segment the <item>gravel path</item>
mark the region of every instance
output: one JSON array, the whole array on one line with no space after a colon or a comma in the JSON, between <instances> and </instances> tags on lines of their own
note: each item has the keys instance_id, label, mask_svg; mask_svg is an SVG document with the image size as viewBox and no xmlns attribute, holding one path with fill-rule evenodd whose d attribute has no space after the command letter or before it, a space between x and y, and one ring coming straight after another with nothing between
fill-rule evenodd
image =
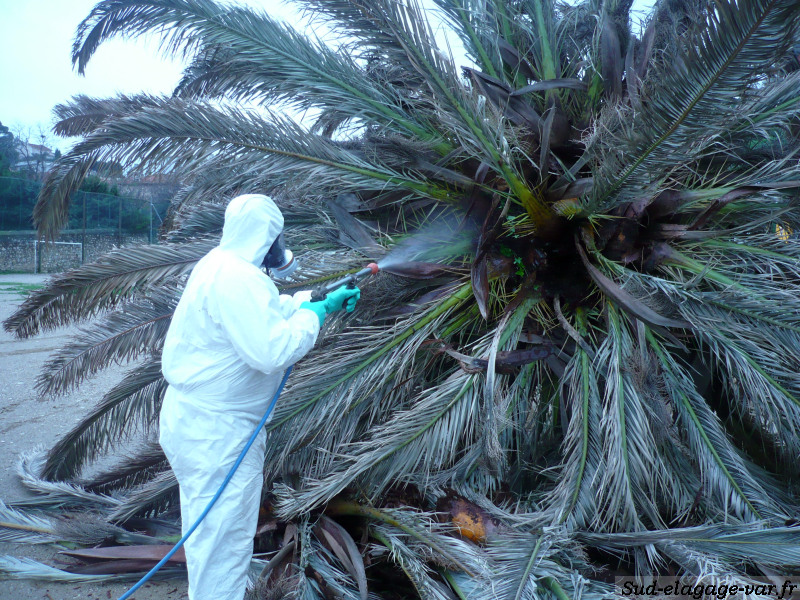
<instances>
[{"instance_id":1,"label":"gravel path","mask_svg":"<svg viewBox=\"0 0 800 600\"><path fill-rule=\"evenodd\" d=\"M75 332L77 328L64 328L42 334L31 339L18 340L0 328L0 498L6 502L24 499L31 496L19 483L15 468L20 455L40 447L50 447L54 441L74 426L80 419L125 372L124 366L107 369L85 383L75 392L57 398L39 399L35 391L35 380L51 353L67 342ZM0 580L0 600L72 600L76 599L105 600L119 598L131 584L86 584L44 583L21 580ZM30 285L42 285L49 275L14 274L0 276L0 322L10 316L24 299ZM188 598L185 580L171 580L146 585L132 597L139 600L178 600ZM56 566L60 559L54 546L13 544L0 542L0 555L9 555L21 558L25 557Z\"/></svg>"}]
</instances>

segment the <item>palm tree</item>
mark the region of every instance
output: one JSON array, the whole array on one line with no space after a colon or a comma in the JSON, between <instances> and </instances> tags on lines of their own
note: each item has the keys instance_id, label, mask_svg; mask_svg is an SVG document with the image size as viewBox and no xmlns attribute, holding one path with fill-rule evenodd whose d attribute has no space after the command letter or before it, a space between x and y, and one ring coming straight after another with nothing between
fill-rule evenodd
<instances>
[{"instance_id":1,"label":"palm tree","mask_svg":"<svg viewBox=\"0 0 800 600\"><path fill-rule=\"evenodd\" d=\"M206 0L103 0L79 26L72 61L81 73L99 45L113 36L157 36L165 53L191 57L172 97L77 98L56 108L59 134L83 137L49 172L34 214L41 235L53 239L65 222L70 196L96 161L117 161L142 173L170 171L184 181L160 246L118 249L92 264L56 277L4 323L21 337L88 318L93 325L50 361L40 380L41 393L59 394L113 363L139 360L132 372L44 457L24 463L25 481L39 496L14 508L72 507L101 513L121 543L140 518L171 514L176 502L175 482L155 442L116 468L89 478L84 467L139 431L152 439L164 387L158 358L172 311L190 267L218 240L226 200L242 192L275 194L304 267L283 290L305 288L382 259L383 272L364 285L360 311L331 323L317 348L297 366L269 428L265 509L274 531L259 542L280 553L264 567L257 594L311 598L419 595L423 598L608 596L613 589L597 568L623 573L669 572L733 580L788 571L800 565L800 530L792 525L800 434L800 246L784 235L799 226L796 130L800 83L790 51L798 36L800 5L793 0L661 0L639 36L630 29L631 0L586 0L571 6L548 0L434 0L473 62L460 70L437 42L417 0L295 0L342 35L337 49L280 24L263 12ZM301 123L273 109L279 105L306 116Z\"/></svg>"}]
</instances>

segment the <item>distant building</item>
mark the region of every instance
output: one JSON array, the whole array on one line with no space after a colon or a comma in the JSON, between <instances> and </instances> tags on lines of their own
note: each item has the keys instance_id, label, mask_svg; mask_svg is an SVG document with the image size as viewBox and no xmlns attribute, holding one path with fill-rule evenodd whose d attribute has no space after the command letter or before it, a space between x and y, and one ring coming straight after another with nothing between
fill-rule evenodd
<instances>
[{"instance_id":1,"label":"distant building","mask_svg":"<svg viewBox=\"0 0 800 600\"><path fill-rule=\"evenodd\" d=\"M14 171L23 172L30 176L43 176L50 168L53 164L55 157L54 151L48 147L43 145L28 143L15 138L15 147L18 153L18 159L14 166Z\"/></svg>"}]
</instances>

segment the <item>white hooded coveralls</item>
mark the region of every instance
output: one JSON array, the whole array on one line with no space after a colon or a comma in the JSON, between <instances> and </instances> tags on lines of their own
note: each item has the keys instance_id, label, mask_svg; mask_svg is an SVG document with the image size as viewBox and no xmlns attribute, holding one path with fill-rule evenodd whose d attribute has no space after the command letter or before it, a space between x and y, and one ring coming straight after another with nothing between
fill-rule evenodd
<instances>
[{"instance_id":1,"label":"white hooded coveralls","mask_svg":"<svg viewBox=\"0 0 800 600\"><path fill-rule=\"evenodd\" d=\"M298 306L310 297L310 292L299 292L293 297L279 294L273 282L258 268L266 253L283 228L283 218L277 206L266 196L254 194L236 197L227 207L221 243L195 265L175 312L166 337L162 357L162 371L169 384L160 414L160 441L180 485L182 525L184 533L193 525L217 490L268 407L286 369L312 349L321 327L316 313ZM263 429L218 501L185 544L191 600L241 600L245 592L261 496L266 433Z\"/></svg>"}]
</instances>

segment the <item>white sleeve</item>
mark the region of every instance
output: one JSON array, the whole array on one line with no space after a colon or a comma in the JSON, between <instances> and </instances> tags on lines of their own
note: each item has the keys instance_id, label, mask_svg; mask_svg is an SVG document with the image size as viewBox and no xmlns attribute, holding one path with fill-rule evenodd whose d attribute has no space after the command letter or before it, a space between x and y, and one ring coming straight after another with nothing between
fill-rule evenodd
<instances>
[{"instance_id":1,"label":"white sleeve","mask_svg":"<svg viewBox=\"0 0 800 600\"><path fill-rule=\"evenodd\" d=\"M266 373L281 371L298 361L313 347L320 330L319 319L312 310L295 310L288 318L284 317L282 304L277 289L270 279L257 270L251 272L229 273L215 289L216 301L220 324L238 355L251 367Z\"/></svg>"},{"instance_id":2,"label":"white sleeve","mask_svg":"<svg viewBox=\"0 0 800 600\"><path fill-rule=\"evenodd\" d=\"M294 295L281 294L279 297L281 312L284 318L289 318L299 307L303 302L310 301L312 292L309 290L297 291Z\"/></svg>"}]
</instances>

